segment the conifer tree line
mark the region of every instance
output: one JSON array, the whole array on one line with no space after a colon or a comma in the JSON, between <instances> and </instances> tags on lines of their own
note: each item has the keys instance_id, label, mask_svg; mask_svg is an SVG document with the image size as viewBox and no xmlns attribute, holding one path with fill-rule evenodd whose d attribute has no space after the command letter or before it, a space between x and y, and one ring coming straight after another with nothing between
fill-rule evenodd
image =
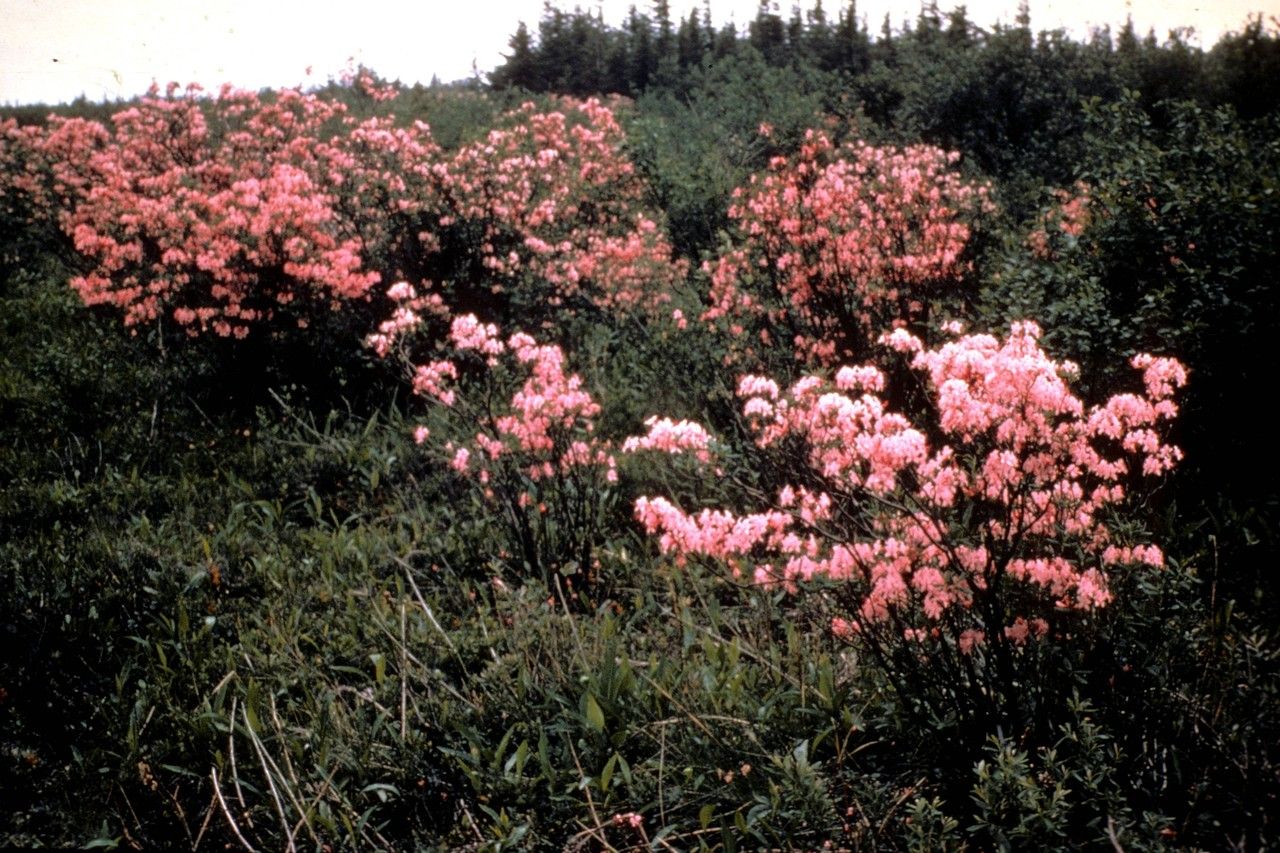
<instances>
[{"instance_id":1,"label":"conifer tree line","mask_svg":"<svg viewBox=\"0 0 1280 853\"><path fill-rule=\"evenodd\" d=\"M1086 39L1076 41L1063 31L1034 31L1032 7L1023 2L1012 25L984 25L971 19L964 4L944 13L935 1L925 2L915 20L883 18L874 31L853 0L831 10L816 0L807 9L795 3L785 15L776 0L760 0L755 16L744 25L716 20L710 0L683 17L673 16L669 0L655 0L648 9L633 5L619 27L605 21L600 10L574 6L571 12L547 2L535 32L522 21L510 39L505 61L489 75L493 87L578 95L617 93L633 96L654 88L683 88L690 72L731 56L755 52L769 65L832 73L854 80L871 117L886 120L913 108L915 91L926 81L947 87L972 86L984 79L1030 73L1035 83L1083 97L1110 99L1124 89L1140 91L1149 104L1168 99L1195 100L1207 105L1232 104L1244 119L1270 113L1280 101L1280 40L1258 13L1206 50L1195 46L1195 32L1181 27L1161 36L1153 29L1140 35L1129 18L1117 31L1095 27Z\"/></svg>"},{"instance_id":2,"label":"conifer tree line","mask_svg":"<svg viewBox=\"0 0 1280 853\"><path fill-rule=\"evenodd\" d=\"M547 3L535 37L522 21L510 41L511 54L490 78L496 87L519 87L534 91L570 92L581 95L604 93L636 94L653 85L673 85L680 73L710 60L721 59L750 46L774 64L806 63L826 70L867 68L872 55L872 42L852 3L830 18L820 0L805 14L796 6L790 20L783 21L774 3L762 2L745 33L730 22L716 24L709 0L683 18L673 18L668 0L656 0L650 13L632 6L620 29L607 24L599 11L586 11L577 6L569 13Z\"/></svg>"}]
</instances>

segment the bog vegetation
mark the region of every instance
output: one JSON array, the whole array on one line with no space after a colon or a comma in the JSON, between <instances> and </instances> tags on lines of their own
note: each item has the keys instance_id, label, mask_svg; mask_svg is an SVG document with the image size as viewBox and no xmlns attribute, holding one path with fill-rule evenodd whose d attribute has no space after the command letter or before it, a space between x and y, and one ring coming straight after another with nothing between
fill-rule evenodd
<instances>
[{"instance_id":1,"label":"bog vegetation","mask_svg":"<svg viewBox=\"0 0 1280 853\"><path fill-rule=\"evenodd\" d=\"M1280 841L1280 687L1276 641L1277 460L1264 404L1277 392L1272 344L1280 332L1280 35L1257 17L1207 51L1123 29L1080 42L1018 22L988 30L928 5L915 23L872 36L850 6L829 21L820 3L785 20L764 4L744 32L658 4L614 29L590 14L548 8L534 35L522 23L491 82L403 88L365 69L311 90L205 92L172 84L129 103L10 108L0 125L0 585L0 843L136 848L753 849L1263 848Z\"/></svg>"}]
</instances>

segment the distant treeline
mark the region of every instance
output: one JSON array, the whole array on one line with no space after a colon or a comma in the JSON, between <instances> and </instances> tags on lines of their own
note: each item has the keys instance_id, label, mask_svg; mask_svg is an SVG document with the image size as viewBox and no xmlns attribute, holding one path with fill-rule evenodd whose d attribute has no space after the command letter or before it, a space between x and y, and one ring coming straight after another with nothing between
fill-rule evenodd
<instances>
[{"instance_id":1,"label":"distant treeline","mask_svg":"<svg viewBox=\"0 0 1280 853\"><path fill-rule=\"evenodd\" d=\"M755 51L771 66L810 69L852 77L869 113L883 121L911 100L912 90L924 85L960 90L978 80L1015 75L1005 83L1035 84L1106 99L1122 88L1140 91L1148 102L1174 99L1233 105L1245 119L1270 112L1280 101L1280 39L1259 14L1243 22L1240 30L1224 36L1207 52L1190 44L1191 30L1173 29L1162 41L1153 30L1141 36L1129 20L1115 33L1109 27L1095 28L1084 42L1075 40L1062 31L1032 31L1030 7L1023 3L1013 25L984 28L970 19L963 4L944 14L934 2L926 3L916 19L896 30L888 14L874 37L853 1L830 13L819 0L806 11L798 3L785 18L774 1L762 0L754 18L744 27L713 21L710 1L684 18L673 18L668 0L655 0L650 13L633 6L620 28L606 23L598 11L565 11L547 3L535 35L523 21L510 40L506 61L490 74L494 87L580 95L619 93L634 96L653 87L680 88L691 70L744 51Z\"/></svg>"}]
</instances>

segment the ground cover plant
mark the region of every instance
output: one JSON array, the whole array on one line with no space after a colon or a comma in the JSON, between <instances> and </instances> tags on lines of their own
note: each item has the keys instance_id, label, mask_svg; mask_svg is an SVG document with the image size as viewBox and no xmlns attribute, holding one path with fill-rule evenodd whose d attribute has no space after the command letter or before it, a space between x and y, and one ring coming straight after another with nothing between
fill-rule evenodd
<instances>
[{"instance_id":1,"label":"ground cover plant","mask_svg":"<svg viewBox=\"0 0 1280 853\"><path fill-rule=\"evenodd\" d=\"M763 7L744 35L695 14L676 26L660 3L615 32L589 16L549 10L535 40L523 26L491 86L401 87L362 69L311 90L160 89L129 103L11 111L0 133L0 843L114 848L613 849L1254 849L1276 844L1280 788L1273 461L1253 401L1275 389L1270 360L1280 167L1272 88L1249 84L1278 42L1257 20L1207 53L1122 33L1084 43L1018 26L981 32L958 11L873 40L847 8L829 22L820 6L788 23ZM594 40L606 62L577 66L569 46ZM978 121L954 108L972 97L994 106ZM1158 69L1188 72L1180 89Z\"/></svg>"}]
</instances>

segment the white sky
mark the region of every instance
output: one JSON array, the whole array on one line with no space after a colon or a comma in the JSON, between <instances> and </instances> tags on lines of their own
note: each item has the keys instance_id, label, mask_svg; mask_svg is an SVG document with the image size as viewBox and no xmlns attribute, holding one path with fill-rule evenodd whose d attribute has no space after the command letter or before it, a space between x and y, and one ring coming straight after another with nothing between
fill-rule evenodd
<instances>
[{"instance_id":1,"label":"white sky","mask_svg":"<svg viewBox=\"0 0 1280 853\"><path fill-rule=\"evenodd\" d=\"M92 99L127 97L143 91L153 81L199 82L212 89L225 81L248 88L306 83L305 68L313 67L312 83L339 74L351 57L389 79L428 82L436 74L443 82L471 76L473 64L485 73L499 63L519 19L536 31L544 0L411 0L360 0L354 4L285 0L0 0L0 103L62 102L83 94ZM1130 13L1140 34L1153 25L1160 39L1174 26L1194 26L1202 46L1208 49L1222 32L1241 29L1249 12L1280 16L1280 0L1031 0L1032 26L1038 30L1063 26L1082 36L1090 25L1111 24L1114 31ZM857 6L875 34L887 10L896 26L917 14L920 0L861 0ZM980 26L1012 22L1018 0L968 0L969 18ZM732 17L740 26L753 19L759 0L712 0L712 14L717 27ZM633 1L641 10L652 6L651 0L581 0L584 8L602 7L607 21L619 25ZM701 0L670 0L674 16L685 16ZM828 15L833 18L842 0L824 0ZM782 16L789 16L792 0L778 0ZM956 4L939 0L944 12Z\"/></svg>"}]
</instances>

